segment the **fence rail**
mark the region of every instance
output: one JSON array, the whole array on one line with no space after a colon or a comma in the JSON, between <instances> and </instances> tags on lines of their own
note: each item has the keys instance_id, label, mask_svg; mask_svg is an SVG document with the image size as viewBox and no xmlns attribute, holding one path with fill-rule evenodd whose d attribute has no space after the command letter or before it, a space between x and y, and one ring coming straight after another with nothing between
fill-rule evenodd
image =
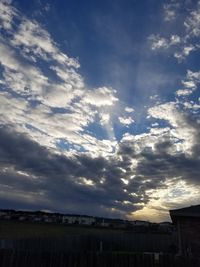
<instances>
[{"instance_id":1,"label":"fence rail","mask_svg":"<svg viewBox=\"0 0 200 267\"><path fill-rule=\"evenodd\" d=\"M69 267L199 267L200 263L198 259L184 258L176 258L175 256L168 254L159 255L158 259L153 253L148 254L142 253L121 253L117 252L107 253L75 253L53 252L54 253L46 252L38 252L26 250L14 250L0 249L0 266L3 267Z\"/></svg>"},{"instance_id":2,"label":"fence rail","mask_svg":"<svg viewBox=\"0 0 200 267\"><path fill-rule=\"evenodd\" d=\"M0 239L0 249L13 249L20 250L27 249L32 250L62 252L81 252L85 251L96 252L101 251L110 252L114 251L141 252L169 252L170 246L177 243L176 237L170 234L132 233L126 232L122 233L106 233L96 234L94 233L89 235L87 234L82 234L70 235L62 237L30 238L6 239Z\"/></svg>"}]
</instances>

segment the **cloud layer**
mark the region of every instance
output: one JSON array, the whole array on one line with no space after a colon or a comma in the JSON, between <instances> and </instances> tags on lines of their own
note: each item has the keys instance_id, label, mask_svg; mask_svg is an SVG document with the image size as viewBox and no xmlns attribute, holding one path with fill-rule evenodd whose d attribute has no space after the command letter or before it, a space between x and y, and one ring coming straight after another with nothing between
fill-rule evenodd
<instances>
[{"instance_id":1,"label":"cloud layer","mask_svg":"<svg viewBox=\"0 0 200 267\"><path fill-rule=\"evenodd\" d=\"M42 209L66 212L83 213L106 216L134 218L134 215L140 216L145 210L148 218L148 209L157 211L160 204L164 214L158 219L166 218L166 209L189 203L196 203L196 198L190 202L184 197L188 194L198 195L200 164L200 129L199 110L200 106L198 92L200 80L199 69L186 69L185 76L180 78L180 88L175 89L173 99L155 102L153 105L145 107L146 113L143 119L146 125L142 131L133 133L133 127L137 127L137 110L120 100L118 92L114 88L103 85L95 88L88 87L79 71L80 64L77 59L69 57L59 49L59 45L54 41L48 31L35 20L27 18L8 1L1 1L0 6L1 35L0 40L0 67L1 71L0 85L0 199L3 207ZM152 54L158 51L172 51L173 56L180 62L187 59L192 52L198 52L199 48L197 41L199 34L199 11L200 5L198 0L197 6L189 9L182 23L185 34L174 33L167 37L154 33L146 39ZM164 18L165 23L173 23L181 6L180 1L172 1L163 6ZM166 190L173 196L172 200L167 195ZM117 132L119 128L122 133L120 137ZM173 192L174 187L178 193Z\"/></svg>"}]
</instances>

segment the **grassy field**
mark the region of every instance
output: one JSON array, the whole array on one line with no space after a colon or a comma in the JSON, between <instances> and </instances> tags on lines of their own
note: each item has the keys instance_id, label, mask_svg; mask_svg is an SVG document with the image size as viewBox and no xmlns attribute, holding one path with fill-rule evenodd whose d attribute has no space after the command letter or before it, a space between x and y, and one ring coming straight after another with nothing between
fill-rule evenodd
<instances>
[{"instance_id":1,"label":"grassy field","mask_svg":"<svg viewBox=\"0 0 200 267\"><path fill-rule=\"evenodd\" d=\"M89 226L74 226L70 225L52 224L44 224L28 222L6 221L0 221L0 239L4 239L27 238L50 237L61 237L69 235L83 235L102 234L109 231L109 233L114 233L115 232L119 233L120 230L111 229L107 229L97 228Z\"/></svg>"}]
</instances>

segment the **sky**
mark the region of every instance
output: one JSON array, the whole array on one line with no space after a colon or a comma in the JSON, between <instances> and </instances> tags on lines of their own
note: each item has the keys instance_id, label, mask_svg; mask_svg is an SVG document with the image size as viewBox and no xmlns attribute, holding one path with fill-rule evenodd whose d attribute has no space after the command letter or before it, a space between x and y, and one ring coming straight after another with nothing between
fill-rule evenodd
<instances>
[{"instance_id":1,"label":"sky","mask_svg":"<svg viewBox=\"0 0 200 267\"><path fill-rule=\"evenodd\" d=\"M8 208L82 214L134 220L147 220L155 222L170 220L168 210L200 204L200 95L199 91L200 81L200 42L200 0L168 0L164 1L150 0L101 0L69 0L65 1L41 0L0 0L0 7L0 208Z\"/></svg>"}]
</instances>

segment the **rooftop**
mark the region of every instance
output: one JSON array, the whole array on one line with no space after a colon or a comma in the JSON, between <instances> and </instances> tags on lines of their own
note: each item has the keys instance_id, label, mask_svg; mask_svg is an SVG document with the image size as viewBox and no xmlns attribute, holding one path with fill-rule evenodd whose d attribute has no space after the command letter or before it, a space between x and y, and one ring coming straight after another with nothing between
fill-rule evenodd
<instances>
[{"instance_id":1,"label":"rooftop","mask_svg":"<svg viewBox=\"0 0 200 267\"><path fill-rule=\"evenodd\" d=\"M179 209L172 210L168 211L170 212L170 214L172 221L174 221L178 218L176 217L200 217L200 205L194 205L196 206L192 206Z\"/></svg>"}]
</instances>

